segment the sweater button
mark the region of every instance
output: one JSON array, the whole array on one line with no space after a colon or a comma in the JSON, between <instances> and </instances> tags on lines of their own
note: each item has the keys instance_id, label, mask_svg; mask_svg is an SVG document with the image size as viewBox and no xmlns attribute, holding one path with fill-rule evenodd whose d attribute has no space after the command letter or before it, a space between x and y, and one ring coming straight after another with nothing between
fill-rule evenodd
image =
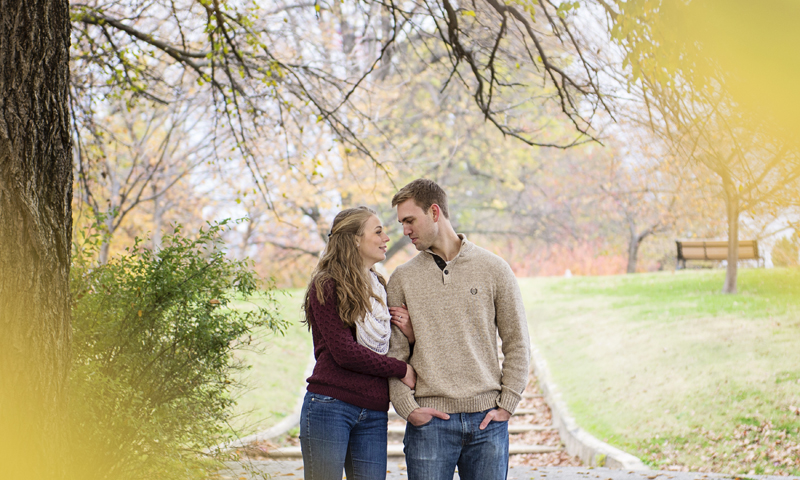
<instances>
[{"instance_id":1,"label":"sweater button","mask_svg":"<svg viewBox=\"0 0 800 480\"><path fill-rule=\"evenodd\" d=\"M448 270L444 270L444 274L448 274L450 272Z\"/></svg>"}]
</instances>

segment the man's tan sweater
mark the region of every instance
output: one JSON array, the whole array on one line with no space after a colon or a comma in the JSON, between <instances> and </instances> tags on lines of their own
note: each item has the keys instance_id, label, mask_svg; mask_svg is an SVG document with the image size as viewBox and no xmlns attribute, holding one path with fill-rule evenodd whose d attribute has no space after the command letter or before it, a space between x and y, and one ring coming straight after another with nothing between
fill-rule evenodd
<instances>
[{"instance_id":1,"label":"man's tan sweater","mask_svg":"<svg viewBox=\"0 0 800 480\"><path fill-rule=\"evenodd\" d=\"M397 327L393 327L389 355L410 363L418 374L416 390L411 390L398 379L389 378L390 397L396 411L405 419L416 408L428 406L447 413L471 413L498 407L514 413L528 380L530 346L526 318L517 281L510 267L503 259L469 242L462 234L462 244L459 254L441 270L430 251L422 252L395 270L387 286L389 306L407 305L416 338L412 357L407 339ZM501 368L499 364L497 345L498 332L502 342L504 360Z\"/></svg>"}]
</instances>

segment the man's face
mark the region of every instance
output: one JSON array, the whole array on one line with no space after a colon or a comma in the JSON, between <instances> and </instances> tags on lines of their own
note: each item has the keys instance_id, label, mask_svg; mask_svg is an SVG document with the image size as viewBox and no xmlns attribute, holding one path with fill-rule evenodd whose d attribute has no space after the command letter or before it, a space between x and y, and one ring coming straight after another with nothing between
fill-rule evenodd
<instances>
[{"instance_id":1,"label":"man's face","mask_svg":"<svg viewBox=\"0 0 800 480\"><path fill-rule=\"evenodd\" d=\"M397 205L397 209L398 221L403 225L403 233L408 236L418 251L424 251L431 247L435 240L438 233L438 224L434 221L433 216L434 210L438 211L438 206L432 206L428 212L423 211L414 201L412 198Z\"/></svg>"}]
</instances>

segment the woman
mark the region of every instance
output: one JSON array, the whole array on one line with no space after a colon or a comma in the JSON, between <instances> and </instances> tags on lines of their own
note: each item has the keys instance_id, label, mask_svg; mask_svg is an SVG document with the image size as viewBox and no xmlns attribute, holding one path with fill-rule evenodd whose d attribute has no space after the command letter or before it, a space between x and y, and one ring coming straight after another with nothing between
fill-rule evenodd
<instances>
[{"instance_id":1,"label":"woman","mask_svg":"<svg viewBox=\"0 0 800 480\"><path fill-rule=\"evenodd\" d=\"M308 286L304 305L305 319L312 332L316 364L308 385L301 413L300 436L306 480L340 480L344 468L348 480L358 479L371 480L385 478L387 461L388 377L397 377L414 389L416 378L413 368L405 362L386 356L391 329L391 317L386 305L385 280L372 269L376 263L385 259L388 238L375 212L365 207L345 209L335 217L329 236L330 240Z\"/></svg>"}]
</instances>

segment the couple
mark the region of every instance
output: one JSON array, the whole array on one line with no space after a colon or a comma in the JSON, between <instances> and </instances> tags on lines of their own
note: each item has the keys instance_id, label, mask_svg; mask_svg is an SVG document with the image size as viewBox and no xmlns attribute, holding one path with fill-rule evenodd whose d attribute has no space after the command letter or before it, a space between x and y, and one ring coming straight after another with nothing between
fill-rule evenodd
<instances>
[{"instance_id":1,"label":"couple","mask_svg":"<svg viewBox=\"0 0 800 480\"><path fill-rule=\"evenodd\" d=\"M514 274L506 262L457 234L450 225L446 193L433 181L419 178L402 188L392 199L398 219L420 254L396 269L388 284L372 267L384 259L388 238L376 214L365 207L347 209L336 215L329 235L330 240L309 284L304 305L306 320L312 332L316 364L308 385L301 413L300 436L306 480L340 480L344 468L348 480L381 480L387 475L387 413L390 398L395 410L408 421L403 444L409 480L452 480L456 466L463 480L505 480L508 468L508 420L515 409L528 380L529 340L521 296ZM505 358L500 367L497 350L498 332Z\"/></svg>"}]
</instances>

